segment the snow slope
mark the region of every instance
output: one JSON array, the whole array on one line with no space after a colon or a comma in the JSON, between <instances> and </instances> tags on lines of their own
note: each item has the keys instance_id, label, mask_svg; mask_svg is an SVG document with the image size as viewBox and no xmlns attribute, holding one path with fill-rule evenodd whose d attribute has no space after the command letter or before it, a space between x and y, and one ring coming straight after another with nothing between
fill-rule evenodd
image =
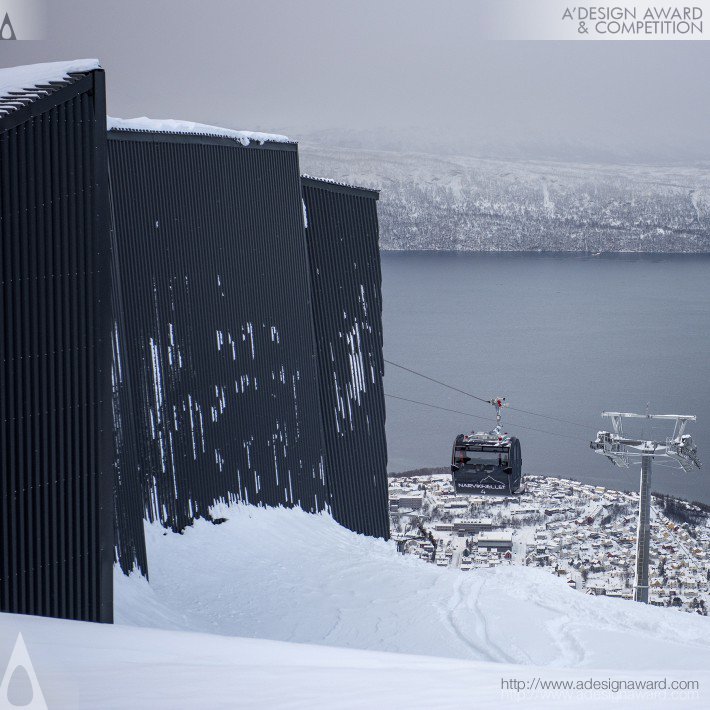
<instances>
[{"instance_id":1,"label":"snow slope","mask_svg":"<svg viewBox=\"0 0 710 710\"><path fill-rule=\"evenodd\" d=\"M116 573L116 626L0 614L0 692L18 634L22 633L39 686L49 708L88 710L119 708L392 708L421 709L474 707L589 708L707 708L710 683L710 620L685 613L582 595L541 570L514 568L464 572L438 568L398 554L393 544L361 537L338 526L327 516L310 516L301 511L238 506L213 511L229 520L217 526L201 520L180 535L147 525L151 582ZM548 689L538 683L645 682L699 681L700 690ZM19 671L10 679L8 698L16 704L30 700L30 678ZM502 681L531 684L526 689L504 688Z\"/></svg>"},{"instance_id":2,"label":"snow slope","mask_svg":"<svg viewBox=\"0 0 710 710\"><path fill-rule=\"evenodd\" d=\"M4 672L18 633L22 632L42 694L51 710L142 710L210 708L302 708L315 709L382 708L415 710L516 707L537 708L609 708L611 700L614 707L677 708L706 708L707 695L701 688L710 682L710 673L674 673L673 679L700 678L701 690L669 696L650 691L594 692L501 690L501 679L534 683L537 676L547 681L585 681L592 679L656 680L664 676L658 673L611 675L556 669L540 669L448 659L333 648L191 633L82 623L0 614L0 679ZM8 699L16 702L30 699L29 681L12 680Z\"/></svg>"},{"instance_id":3,"label":"snow slope","mask_svg":"<svg viewBox=\"0 0 710 710\"><path fill-rule=\"evenodd\" d=\"M153 525L146 528L151 585L138 576L116 575L116 623L229 635L492 662L557 667L678 670L710 669L710 618L608 598L587 596L569 588L564 582L539 569L512 567L465 572L439 568L397 553L394 544L353 534L326 516L312 516L301 511L237 506L213 512L229 519L219 526L200 520L180 536Z\"/></svg>"}]
</instances>

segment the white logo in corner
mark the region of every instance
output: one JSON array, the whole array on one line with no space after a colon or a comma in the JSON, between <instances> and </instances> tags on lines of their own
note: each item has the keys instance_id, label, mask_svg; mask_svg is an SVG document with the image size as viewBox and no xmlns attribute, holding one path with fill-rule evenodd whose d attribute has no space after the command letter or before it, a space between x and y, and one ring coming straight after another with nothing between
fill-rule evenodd
<instances>
[{"instance_id":1,"label":"white logo in corner","mask_svg":"<svg viewBox=\"0 0 710 710\"><path fill-rule=\"evenodd\" d=\"M40 686L27 648L21 633L19 633L0 686L0 710L22 707L26 710L49 710ZM14 703L10 696L10 685L14 675L20 668L24 669L30 682L32 695L30 700L23 699L19 705Z\"/></svg>"}]
</instances>

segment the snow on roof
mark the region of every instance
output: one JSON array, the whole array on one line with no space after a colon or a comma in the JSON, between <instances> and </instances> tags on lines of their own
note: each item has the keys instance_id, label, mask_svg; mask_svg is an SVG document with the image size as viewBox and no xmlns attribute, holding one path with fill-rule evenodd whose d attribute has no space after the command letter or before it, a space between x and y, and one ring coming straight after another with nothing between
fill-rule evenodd
<instances>
[{"instance_id":1,"label":"snow on roof","mask_svg":"<svg viewBox=\"0 0 710 710\"><path fill-rule=\"evenodd\" d=\"M483 533L483 532L479 534L478 539L479 542L501 542L508 543L512 542L512 533L498 531L498 532Z\"/></svg>"},{"instance_id":2,"label":"snow on roof","mask_svg":"<svg viewBox=\"0 0 710 710\"><path fill-rule=\"evenodd\" d=\"M237 141L246 147L252 140L261 144L266 142L293 143L288 137L282 135L248 131L236 130L200 123L171 119L153 119L146 117L140 117L129 119L107 117L107 130L149 132L179 134L205 135L229 138Z\"/></svg>"},{"instance_id":3,"label":"snow on roof","mask_svg":"<svg viewBox=\"0 0 710 710\"><path fill-rule=\"evenodd\" d=\"M12 93L32 93L35 88L41 85L45 85L51 82L60 82L72 79L70 74L90 72L101 67L98 59L80 59L69 61L36 64L0 69L0 105L3 99L8 99ZM5 110L17 108L17 105L5 106Z\"/></svg>"},{"instance_id":4,"label":"snow on roof","mask_svg":"<svg viewBox=\"0 0 710 710\"><path fill-rule=\"evenodd\" d=\"M377 189L334 180L329 178L317 177L302 173L301 178L330 184L342 187L358 190L365 190L371 192L380 192Z\"/></svg>"}]
</instances>

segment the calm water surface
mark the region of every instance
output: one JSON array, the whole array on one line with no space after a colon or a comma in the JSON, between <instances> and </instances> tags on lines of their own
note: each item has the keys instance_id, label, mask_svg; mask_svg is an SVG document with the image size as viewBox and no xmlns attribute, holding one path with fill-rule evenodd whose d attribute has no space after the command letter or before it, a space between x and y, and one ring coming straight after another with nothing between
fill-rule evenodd
<instances>
[{"instance_id":1,"label":"calm water surface","mask_svg":"<svg viewBox=\"0 0 710 710\"><path fill-rule=\"evenodd\" d=\"M649 401L653 412L697 414L698 422L689 428L707 465L694 475L654 465L654 489L710 503L710 256L470 254L420 253L383 253L383 280L385 357L480 396L505 395L513 406L576 422L564 424L515 412L505 411L506 430L521 438L525 471L570 477L609 487L637 489L639 468L618 469L588 448L597 430L611 425L600 417L601 410L644 411ZM388 366L385 379L386 392L470 413L471 417L387 399L389 471L448 465L452 441L457 433L492 428L494 410L479 402ZM643 434L664 438L669 429L659 422ZM627 431L641 434L641 425Z\"/></svg>"}]
</instances>

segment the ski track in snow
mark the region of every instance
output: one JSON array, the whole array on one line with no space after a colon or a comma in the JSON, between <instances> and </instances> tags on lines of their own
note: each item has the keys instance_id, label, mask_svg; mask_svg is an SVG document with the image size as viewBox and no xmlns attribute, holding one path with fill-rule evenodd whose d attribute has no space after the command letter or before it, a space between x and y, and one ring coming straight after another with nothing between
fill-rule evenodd
<instances>
[{"instance_id":1,"label":"ski track in snow","mask_svg":"<svg viewBox=\"0 0 710 710\"><path fill-rule=\"evenodd\" d=\"M394 544L351 533L324 515L313 516L297 510L235 506L217 511L227 522L216 526L200 519L180 536L154 525L146 525L151 585L137 575L115 574L116 621L123 624L335 646L513 664L587 668L612 667L620 669L697 669L710 666L710 619L668 609L643 606L625 600L586 596L544 570L519 567L484 569L467 572L441 568L397 553Z\"/></svg>"},{"instance_id":2,"label":"ski track in snow","mask_svg":"<svg viewBox=\"0 0 710 710\"><path fill-rule=\"evenodd\" d=\"M449 604L445 611L445 617L451 629L464 645L470 649L476 657L486 657L487 653L480 645L470 640L463 630L459 626L456 620L456 614L464 602L463 595L461 589L465 581L463 576L454 582L454 591Z\"/></svg>"},{"instance_id":3,"label":"ski track in snow","mask_svg":"<svg viewBox=\"0 0 710 710\"><path fill-rule=\"evenodd\" d=\"M494 650L494 657L491 659L500 662L520 662L520 659L514 658L508 653L498 644L494 642L489 633L486 617L486 611L484 606L481 602L481 592L486 588L487 580L482 580L479 588L479 592L474 599L475 609L479 619L482 636L485 646Z\"/></svg>"}]
</instances>

